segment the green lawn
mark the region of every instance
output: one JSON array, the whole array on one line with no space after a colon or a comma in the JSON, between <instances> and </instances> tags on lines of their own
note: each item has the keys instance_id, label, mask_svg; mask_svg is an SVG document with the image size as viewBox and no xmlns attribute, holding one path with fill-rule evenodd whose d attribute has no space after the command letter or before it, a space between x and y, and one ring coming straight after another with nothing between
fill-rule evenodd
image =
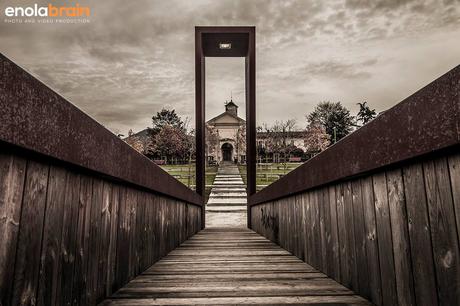
<instances>
[{"instance_id":1,"label":"green lawn","mask_svg":"<svg viewBox=\"0 0 460 306\"><path fill-rule=\"evenodd\" d=\"M161 165L159 166L177 179L185 185L194 190L195 188L195 164L188 165L187 163L183 165ZM205 194L206 200L209 195L210 191L210 186L212 184L217 173L217 166L206 166L206 186Z\"/></svg>"},{"instance_id":2,"label":"green lawn","mask_svg":"<svg viewBox=\"0 0 460 306\"><path fill-rule=\"evenodd\" d=\"M263 164L257 164L256 173L257 177L256 180L257 190L262 190L265 186L274 182L283 176L296 168L303 163L285 163L287 164L279 163L265 163ZM246 183L246 165L239 165L238 167L244 182Z\"/></svg>"}]
</instances>

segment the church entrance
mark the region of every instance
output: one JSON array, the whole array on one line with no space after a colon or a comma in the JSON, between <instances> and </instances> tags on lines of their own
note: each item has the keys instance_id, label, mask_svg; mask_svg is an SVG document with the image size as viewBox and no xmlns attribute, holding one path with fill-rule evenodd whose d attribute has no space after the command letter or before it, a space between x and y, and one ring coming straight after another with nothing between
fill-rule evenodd
<instances>
[{"instance_id":1,"label":"church entrance","mask_svg":"<svg viewBox=\"0 0 460 306\"><path fill-rule=\"evenodd\" d=\"M232 156L233 146L229 143L224 143L221 148L222 150L222 155L223 161L232 161Z\"/></svg>"}]
</instances>

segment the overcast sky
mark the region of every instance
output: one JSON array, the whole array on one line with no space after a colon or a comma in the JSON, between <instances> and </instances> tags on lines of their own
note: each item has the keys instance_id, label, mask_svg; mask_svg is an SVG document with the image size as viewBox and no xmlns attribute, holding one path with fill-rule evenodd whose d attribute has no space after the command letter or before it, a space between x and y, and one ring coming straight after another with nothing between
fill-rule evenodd
<instances>
[{"instance_id":1,"label":"overcast sky","mask_svg":"<svg viewBox=\"0 0 460 306\"><path fill-rule=\"evenodd\" d=\"M140 130L151 124L151 116L164 107L175 108L180 115L194 117L194 25L256 25L257 73L257 119L259 124L281 119L296 118L299 127L305 127L305 116L321 100L340 101L355 113L357 102L366 101L379 111L387 109L460 63L460 2L455 0L401 1L396 0L380 1L354 0L347 1L213 0L203 1L189 0L80 1L80 6L89 5L93 11L90 24L16 24L0 23L0 51L33 74L111 130L126 134L129 129ZM233 90L233 100L244 109L244 61L237 58L207 58L207 118L221 113L225 101ZM5 6L53 2L36 0L32 1L0 0L2 19Z\"/></svg>"}]
</instances>

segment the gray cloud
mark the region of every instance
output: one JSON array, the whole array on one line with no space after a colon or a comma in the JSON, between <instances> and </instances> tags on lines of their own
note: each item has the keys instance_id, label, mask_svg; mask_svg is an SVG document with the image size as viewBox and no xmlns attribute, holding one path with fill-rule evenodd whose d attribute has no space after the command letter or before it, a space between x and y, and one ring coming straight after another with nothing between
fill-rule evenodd
<instances>
[{"instance_id":1,"label":"gray cloud","mask_svg":"<svg viewBox=\"0 0 460 306\"><path fill-rule=\"evenodd\" d=\"M173 107L183 116L194 116L194 25L255 25L257 29L257 94L259 123L295 117L301 127L305 113L311 111L317 102L323 100L340 100L351 109L356 109L356 102L366 100L379 111L387 108L459 63L460 6L457 0L391 1L338 0L334 1L223 0L219 1L208 0L188 1L171 0L103 1L81 0L79 5L91 5L93 15L89 24L50 25L42 24L31 25L2 23L0 27L0 51L28 70L113 131L126 133L128 129L139 130L150 124L150 117L163 107ZM244 115L244 65L237 59L207 59L207 117L212 116L220 112L231 91ZM18 5L14 0L0 0L1 12L7 5ZM25 0L20 4L49 3L44 0Z\"/></svg>"}]
</instances>

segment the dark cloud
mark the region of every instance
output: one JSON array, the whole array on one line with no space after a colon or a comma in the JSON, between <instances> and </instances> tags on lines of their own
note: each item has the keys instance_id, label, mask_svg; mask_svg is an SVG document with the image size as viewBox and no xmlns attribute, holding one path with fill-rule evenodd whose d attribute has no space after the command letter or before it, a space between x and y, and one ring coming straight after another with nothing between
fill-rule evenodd
<instances>
[{"instance_id":1,"label":"dark cloud","mask_svg":"<svg viewBox=\"0 0 460 306\"><path fill-rule=\"evenodd\" d=\"M194 25L255 25L257 29L257 78L258 120L268 122L276 119L294 117L300 121L322 99L341 100L352 109L356 102L365 99L379 110L386 108L459 63L460 6L457 0L402 1L398 0L373 1L351 0L342 1L214 0L181 1L177 0L161 0L111 1L79 0L80 5L91 5L93 15L89 24L54 25L38 24L32 25L3 23L0 27L0 50L112 130L124 132L131 128L137 130L149 125L152 114L166 106L176 108L181 116L194 116ZM241 61L229 59L222 61L210 59L207 63L207 115L211 116L221 111L223 103L232 91L235 100L242 106L244 99L244 65ZM1 12L7 5L19 5L15 0L0 0ZM20 4L49 3L45 0L24 0Z\"/></svg>"}]
</instances>

